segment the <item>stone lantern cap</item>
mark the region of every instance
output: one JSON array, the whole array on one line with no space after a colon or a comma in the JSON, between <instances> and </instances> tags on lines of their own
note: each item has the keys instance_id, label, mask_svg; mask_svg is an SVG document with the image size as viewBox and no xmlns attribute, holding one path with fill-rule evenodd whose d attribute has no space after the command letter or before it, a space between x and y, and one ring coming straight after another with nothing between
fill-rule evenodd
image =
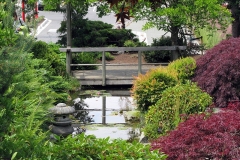
<instances>
[{"instance_id":1,"label":"stone lantern cap","mask_svg":"<svg viewBox=\"0 0 240 160\"><path fill-rule=\"evenodd\" d=\"M57 105L51 108L50 109L51 112L56 115L66 114L70 114L75 112L75 109L73 107L69 106L68 106L64 103L58 103Z\"/></svg>"}]
</instances>

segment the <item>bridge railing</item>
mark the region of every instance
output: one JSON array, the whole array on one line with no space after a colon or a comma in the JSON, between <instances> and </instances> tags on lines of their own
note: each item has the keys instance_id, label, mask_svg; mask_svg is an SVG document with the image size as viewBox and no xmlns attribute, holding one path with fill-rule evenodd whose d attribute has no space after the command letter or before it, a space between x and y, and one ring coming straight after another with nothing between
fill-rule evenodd
<instances>
[{"instance_id":1,"label":"bridge railing","mask_svg":"<svg viewBox=\"0 0 240 160\"><path fill-rule=\"evenodd\" d=\"M152 47L93 47L73 48L60 48L61 53L62 52L66 52L66 72L69 74L71 74L71 66L89 66L91 65L102 66L102 86L105 86L106 84L106 65L111 65L106 63L105 56L105 52L120 52L118 51L125 52L134 51L138 52L138 72L139 74L142 73L142 52L145 51L164 51L162 50L169 51L175 51L182 52L180 51L185 50L188 48L185 46L156 46ZM102 52L102 64L72 64L72 53L80 53L82 52ZM132 64L122 64L120 65L130 66ZM119 65L121 64L111 64L112 65ZM154 63L155 64L162 64L160 63ZM149 64L153 64L153 63L149 63Z\"/></svg>"}]
</instances>

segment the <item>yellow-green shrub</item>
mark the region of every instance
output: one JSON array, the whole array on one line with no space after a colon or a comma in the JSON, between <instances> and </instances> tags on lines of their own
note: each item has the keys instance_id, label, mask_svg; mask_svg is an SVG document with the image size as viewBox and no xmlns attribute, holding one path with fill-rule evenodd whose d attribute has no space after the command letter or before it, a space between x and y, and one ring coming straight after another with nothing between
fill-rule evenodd
<instances>
[{"instance_id":1,"label":"yellow-green shrub","mask_svg":"<svg viewBox=\"0 0 240 160\"><path fill-rule=\"evenodd\" d=\"M185 57L187 58L182 58L174 61L172 62L168 65L168 69L173 70L175 70L177 72L178 76L177 75L178 79L182 82L185 82L186 80L190 80L190 79L194 74L194 72L196 68L196 63L195 59L194 59L191 57Z\"/></svg>"},{"instance_id":2,"label":"yellow-green shrub","mask_svg":"<svg viewBox=\"0 0 240 160\"><path fill-rule=\"evenodd\" d=\"M154 105L161 97L162 92L167 88L170 87L175 86L177 83L177 76L176 72L172 71L170 71L165 67L159 67L159 68L148 71L145 75L141 74L137 77L136 78L133 83L133 87L131 88L131 92L133 97L136 102L137 108L141 111L147 111L149 106Z\"/></svg>"},{"instance_id":3,"label":"yellow-green shrub","mask_svg":"<svg viewBox=\"0 0 240 160\"><path fill-rule=\"evenodd\" d=\"M149 107L149 110L145 116L145 122L144 133L149 139L153 139L159 137L159 135L164 134L173 129L185 118L189 115L193 113L203 112L212 102L212 98L208 94L204 92L195 84L190 82L185 84L179 84L173 87L166 89L162 94L161 99L154 105Z\"/></svg>"}]
</instances>

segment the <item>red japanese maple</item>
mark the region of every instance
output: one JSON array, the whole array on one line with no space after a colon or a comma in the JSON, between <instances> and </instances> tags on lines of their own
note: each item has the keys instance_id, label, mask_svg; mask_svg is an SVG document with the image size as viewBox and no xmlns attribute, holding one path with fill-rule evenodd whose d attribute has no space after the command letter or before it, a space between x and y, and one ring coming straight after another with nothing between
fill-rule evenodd
<instances>
[{"instance_id":1,"label":"red japanese maple","mask_svg":"<svg viewBox=\"0 0 240 160\"><path fill-rule=\"evenodd\" d=\"M232 39L225 40L206 52L201 58L197 59L197 66L194 77L192 80L196 82L201 89L205 91L212 96L216 107L222 107L220 108L226 107L229 101L235 100L239 100L240 96L240 57L240 38L230 38Z\"/></svg>"},{"instance_id":2,"label":"red japanese maple","mask_svg":"<svg viewBox=\"0 0 240 160\"><path fill-rule=\"evenodd\" d=\"M188 120L180 124L176 130L170 132L168 136L161 137L158 139L151 142L152 149L159 149L159 151L166 153L168 156L167 160L184 160L188 159L195 160L214 159L219 160L239 160L240 158L240 112L236 112L231 110L228 110L217 113L213 113L211 116L203 114L191 116Z\"/></svg>"}]
</instances>

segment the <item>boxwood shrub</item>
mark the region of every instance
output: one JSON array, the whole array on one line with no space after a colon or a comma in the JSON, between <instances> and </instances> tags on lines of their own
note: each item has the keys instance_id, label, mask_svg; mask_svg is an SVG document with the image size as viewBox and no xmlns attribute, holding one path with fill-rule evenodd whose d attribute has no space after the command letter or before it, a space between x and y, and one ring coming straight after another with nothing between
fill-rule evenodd
<instances>
[{"instance_id":1,"label":"boxwood shrub","mask_svg":"<svg viewBox=\"0 0 240 160\"><path fill-rule=\"evenodd\" d=\"M170 63L168 66L169 69L173 69L173 70L177 71L178 75L179 76L177 76L180 81L184 83L186 80L190 80L194 74L195 72L196 67L196 63L195 59L194 59L191 57L187 57L185 58L181 58Z\"/></svg>"},{"instance_id":2,"label":"boxwood shrub","mask_svg":"<svg viewBox=\"0 0 240 160\"><path fill-rule=\"evenodd\" d=\"M173 71L170 72L167 68L162 67L158 67L160 68L153 69L149 71L145 74L141 74L137 76L133 83L133 87L131 88L131 92L134 99L135 101L136 99L136 104L138 109L143 112L148 110L149 106L154 105L161 97L162 92L169 87L175 86L177 83L177 73Z\"/></svg>"},{"instance_id":3,"label":"boxwood shrub","mask_svg":"<svg viewBox=\"0 0 240 160\"><path fill-rule=\"evenodd\" d=\"M158 137L161 135L165 134L169 131L175 129L175 127L189 115L194 113L203 112L212 102L212 98L208 94L204 92L195 84L190 82L186 84L179 84L173 87L170 87L163 92L161 97L156 104L150 107L149 110L145 116L145 122L144 133L149 139L153 139Z\"/></svg>"}]
</instances>

